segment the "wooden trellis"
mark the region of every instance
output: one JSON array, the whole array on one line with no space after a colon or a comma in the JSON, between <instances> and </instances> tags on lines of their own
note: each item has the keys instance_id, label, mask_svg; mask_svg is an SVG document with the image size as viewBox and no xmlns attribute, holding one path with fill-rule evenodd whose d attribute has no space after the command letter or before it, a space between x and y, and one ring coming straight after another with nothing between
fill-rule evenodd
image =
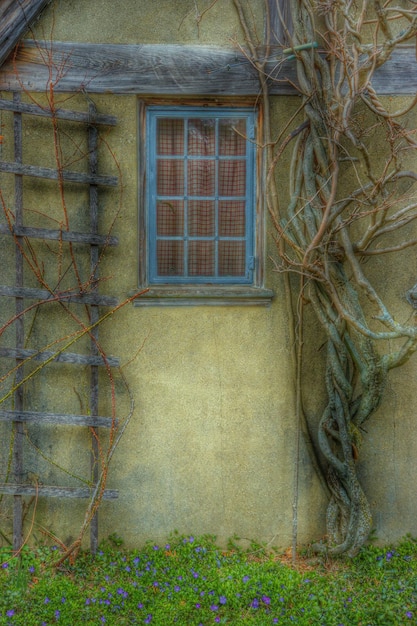
<instances>
[{"instance_id":1,"label":"wooden trellis","mask_svg":"<svg viewBox=\"0 0 417 626\"><path fill-rule=\"evenodd\" d=\"M23 103L19 93L13 93L13 100L0 100L0 110L12 111L14 128L14 162L0 161L0 171L12 174L14 179L14 224L0 224L0 234L15 238L15 285L0 286L0 296L14 299L15 327L15 347L0 347L0 357L12 361L16 367L13 410L0 410L0 420L11 422L13 429L13 482L0 483L0 493L13 496L13 545L15 550L19 550L23 540L23 500L26 496L76 498L91 498L95 487L82 488L50 486L28 482L25 470L24 447L25 423L29 422L91 427L91 467L93 484L99 480L98 459L98 439L96 429L115 426L112 418L98 416L99 383L99 369L104 363L97 347L98 333L99 306L112 307L117 305L116 299L98 294L97 276L100 246L117 245L116 237L100 235L98 230L99 198L98 190L100 186L118 186L118 178L98 175L98 129L100 125L116 125L116 117L99 114L91 102L87 113L60 109L53 113L56 118L85 125L88 136L88 172L62 171L24 164L22 144L22 116L27 115L52 118L52 113L34 104ZM47 290L25 286L23 246L27 239L63 241L89 247L91 286L88 293L72 292L52 293ZM23 180L24 176L56 180L62 175L62 180L88 187L90 224L88 233L30 227L25 226L24 215ZM58 300L62 297L62 302L79 304L87 307L91 326L89 354L30 350L25 347L25 329L23 312L28 302ZM74 368L88 366L89 376L89 407L82 415L51 412L39 412L28 410L24 403L25 385L21 384L25 376L24 361L29 358L35 361L72 364ZM96 551L98 539L98 523L96 514L91 524L91 550ZM114 499L119 494L114 490L105 490L101 496L105 499ZM106 356L106 366L114 367L119 365L118 359Z\"/></svg>"}]
</instances>

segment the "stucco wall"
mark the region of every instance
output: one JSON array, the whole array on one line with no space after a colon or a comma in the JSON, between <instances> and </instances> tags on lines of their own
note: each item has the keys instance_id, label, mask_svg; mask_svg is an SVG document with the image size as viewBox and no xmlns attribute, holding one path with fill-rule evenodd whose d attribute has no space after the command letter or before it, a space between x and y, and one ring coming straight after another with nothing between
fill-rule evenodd
<instances>
[{"instance_id":1,"label":"stucco wall","mask_svg":"<svg viewBox=\"0 0 417 626\"><path fill-rule=\"evenodd\" d=\"M276 253L267 227L266 286L276 293L271 307L125 307L104 324L99 332L108 354L119 356L135 403L134 414L112 462L108 486L119 490L119 500L102 504L100 516L101 537L116 531L130 545L163 538L173 531L215 534L222 543L234 534L287 547L292 541L294 490L298 489L298 539L303 543L324 533L325 497L303 444L297 459L297 431L287 309L282 279L269 257ZM46 10L30 36L66 41L128 43L209 43L227 45L241 36L231 1L221 0L198 22L193 1L168 1L128 0L121 6L106 0L62 0ZM368 428L361 469L373 509L378 537L392 541L407 532L417 533L417 512L410 480L410 468L417 453L417 438L412 427L415 403L412 383L417 367L412 363L391 379L388 398ZM107 251L100 273L109 278L101 288L121 301L136 289L138 280L137 211L138 198L137 165L138 112L136 96L93 96L100 112L116 115L119 124L105 135L123 174L122 209L113 226L121 245ZM43 431L32 425L28 431L67 467L88 471L86 432L50 426ZM60 369L53 384L29 383L28 398L39 411L60 404L78 412L87 383ZM83 516L83 503L41 500L38 511L42 524L64 539L73 536ZM306 408L310 416L321 409L323 386L319 331L311 318L311 342L307 341L307 357L304 375ZM51 158L42 122L27 122L25 141L27 158L45 166ZM274 125L279 130L300 104L296 97L273 99ZM107 191L101 195L103 233L110 226L119 202L119 191ZM44 481L69 479L38 459L32 450L28 459ZM405 289L413 283L416 269L415 255L406 253L400 273ZM103 173L118 174L111 156L103 149ZM70 191L72 212L83 211L85 199ZM389 274L395 285L391 298L402 298L397 269ZM39 342L47 340L52 318L46 315ZM263 27L260 11L263 1L253 2L260 32ZM84 97L76 97L66 105L85 108ZM128 399L121 393L120 414L128 412ZM43 191L41 200L53 208L53 200ZM32 188L26 191L31 203L38 197ZM110 407L108 396L101 401L104 412ZM198 4L201 15L210 2ZM3 175L1 183L6 190L9 183ZM4 159L8 157L8 145L3 146ZM298 486L294 485L299 462ZM282 165L282 182L287 177Z\"/></svg>"}]
</instances>

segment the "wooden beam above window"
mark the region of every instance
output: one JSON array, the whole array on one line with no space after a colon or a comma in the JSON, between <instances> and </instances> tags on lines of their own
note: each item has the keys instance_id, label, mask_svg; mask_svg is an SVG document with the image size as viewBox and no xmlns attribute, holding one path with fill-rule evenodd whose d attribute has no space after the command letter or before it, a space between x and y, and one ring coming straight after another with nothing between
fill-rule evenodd
<instances>
[{"instance_id":1,"label":"wooden beam above window","mask_svg":"<svg viewBox=\"0 0 417 626\"><path fill-rule=\"evenodd\" d=\"M75 92L83 89L91 93L192 96L257 96L260 92L257 71L240 51L216 47L148 44L140 45L94 44L62 42L44 43L25 40L18 50L13 61L9 59L0 71L0 91L45 91L49 84L51 67L56 92ZM414 94L417 90L417 66L414 46L405 46L398 49L390 60L375 72L373 84L378 93L387 95ZM296 76L294 61L283 61L279 56L280 47L275 47L276 53L268 63L266 70L271 79L271 95L289 95L297 93L295 88ZM44 59L50 59L50 68Z\"/></svg>"}]
</instances>

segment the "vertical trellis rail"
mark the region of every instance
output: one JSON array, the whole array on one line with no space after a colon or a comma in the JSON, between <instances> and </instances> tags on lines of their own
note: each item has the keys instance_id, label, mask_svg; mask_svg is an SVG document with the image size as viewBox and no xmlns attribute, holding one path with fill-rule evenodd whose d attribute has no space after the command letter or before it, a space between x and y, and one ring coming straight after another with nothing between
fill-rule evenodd
<instances>
[{"instance_id":1,"label":"vertical trellis rail","mask_svg":"<svg viewBox=\"0 0 417 626\"><path fill-rule=\"evenodd\" d=\"M26 347L24 319L25 301L47 301L51 299L68 303L68 292L61 293L25 286L24 273L24 248L26 239L51 240L89 246L89 264L90 276L88 293L74 290L70 295L71 302L88 308L89 323L92 327L100 320L99 306L113 307L118 305L116 298L100 295L98 288L98 269L100 253L100 246L117 245L116 237L99 235L99 186L117 186L117 177L98 175L99 125L116 125L116 119L111 116L98 114L94 104L90 102L88 113L60 109L53 113L33 104L23 103L19 93L15 93L12 100L0 100L0 110L12 111L14 135L14 162L0 161L0 171L14 175L14 224L0 224L0 235L13 236L15 243L15 285L0 286L0 296L11 297L15 300L15 348L0 347L0 357L14 360L16 367L12 410L4 410L0 403L0 421L12 422L13 442L13 482L0 483L0 493L13 497L13 549L18 552L23 542L23 522L24 500L26 496L46 497L91 498L100 476L99 457L99 428L113 428L115 418L99 416L99 369L104 363L98 348L98 325L90 330L90 354L82 354L32 350ZM90 427L91 436L91 488L48 486L41 482L35 485L28 481L24 455L25 426L26 422L34 422L40 426L45 423ZM59 118L87 126L88 137L88 173L83 173L28 165L23 163L22 133L22 118L25 114L50 118L54 115ZM65 230L25 227L24 220L23 176L89 185L89 232L83 233ZM25 405L23 380L25 376L23 362L29 358L38 361L70 363L83 368L89 365L89 409L85 415L51 412L38 412ZM98 519L96 513L91 524L90 541L92 552L96 551L98 543ZM105 500L117 498L117 491L105 489L102 496ZM106 367L118 367L118 359L106 356Z\"/></svg>"},{"instance_id":2,"label":"vertical trellis rail","mask_svg":"<svg viewBox=\"0 0 417 626\"><path fill-rule=\"evenodd\" d=\"M22 421L16 420L13 425L13 461L14 479L17 485L23 481L23 450L24 426ZM20 548L23 538L22 532L23 520L23 504L21 495L14 495L13 525L13 545L15 552ZM15 221L17 229L21 229L23 225L23 176L15 172L14 176L15 196ZM17 296L15 300L16 330L16 347L19 351L24 348L24 298ZM13 115L14 145L14 158L16 163L22 164L22 114L16 110ZM24 374L22 360L17 354L16 363L17 368L15 378L16 390L14 396L14 406L17 416L23 411L23 388L21 384ZM15 280L17 288L23 288L23 266L22 237L17 235L15 249ZM14 92L13 99L15 104L20 104L20 94Z\"/></svg>"},{"instance_id":3,"label":"vertical trellis rail","mask_svg":"<svg viewBox=\"0 0 417 626\"><path fill-rule=\"evenodd\" d=\"M97 127L91 123L88 128L88 138L89 172L93 176L97 174L97 159L98 137ZM98 188L96 184L91 183L89 187L90 223L90 232L96 236L98 233ZM98 366L92 365L91 370L90 393L90 413L93 418L98 417L98 377L99 375ZM99 470L98 466L99 458L99 453L97 437L97 431L93 426L91 436L92 441L91 464L92 479L96 484L99 479ZM99 249L97 245L91 243L90 250L90 268L93 291L97 292ZM96 513L91 521L90 532L90 536L91 550L95 553L97 549L98 539L98 517ZM97 344L98 336L98 328L97 326L92 329L91 346L91 353L98 356ZM99 318L99 313L98 306L92 304L90 308L91 324L96 324ZM91 101L89 104L89 113L92 122L95 118L97 113L95 105Z\"/></svg>"}]
</instances>

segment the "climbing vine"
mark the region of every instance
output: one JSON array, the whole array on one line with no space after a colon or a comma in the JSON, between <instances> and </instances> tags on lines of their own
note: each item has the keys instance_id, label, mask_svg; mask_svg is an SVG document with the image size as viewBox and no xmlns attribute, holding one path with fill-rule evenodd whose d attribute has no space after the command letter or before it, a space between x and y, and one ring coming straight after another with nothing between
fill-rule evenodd
<instances>
[{"instance_id":1,"label":"climbing vine","mask_svg":"<svg viewBox=\"0 0 417 626\"><path fill-rule=\"evenodd\" d=\"M417 102L417 98L411 99L403 109L392 111L378 94L373 84L374 73L389 60L399 45L410 41L417 33L417 4L410 0L396 5L390 0L289 0L290 20L279 11L283 3L277 2L276 9L281 20L281 32L290 40L297 72L297 85L302 101L298 116L292 120L285 137L276 138L270 126L271 42L258 46L251 29L251 16L242 0L234 1L245 35L250 59L259 72L266 121L264 145L268 163L266 193L278 254L276 268L286 276L291 275L291 298L294 312L310 306L324 333L326 350L325 385L327 400L320 416L308 416L301 403L299 409L328 489L327 540L316 548L334 554L355 555L367 539L372 528L371 508L358 476L357 461L360 456L365 424L381 404L390 371L404 364L417 348L415 314L417 287L412 287L404 295L411 307L404 315L405 321L397 319L381 291L384 281L368 261L382 256L395 266L395 255L417 243L413 226L417 216L416 173L412 168L416 147L415 130L410 123L410 114ZM288 202L278 201L277 171L291 150ZM312 391L303 388L301 372L304 366L301 330L294 332L299 399ZM294 329L302 328L302 320L294 314ZM281 81L285 76L285 66L280 73Z\"/></svg>"}]
</instances>

